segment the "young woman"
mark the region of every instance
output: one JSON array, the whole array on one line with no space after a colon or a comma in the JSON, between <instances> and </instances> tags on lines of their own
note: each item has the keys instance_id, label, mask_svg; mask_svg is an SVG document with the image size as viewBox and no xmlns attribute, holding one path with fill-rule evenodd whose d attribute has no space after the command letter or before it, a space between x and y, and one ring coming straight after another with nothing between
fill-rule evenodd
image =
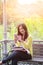
<instances>
[{"instance_id":1,"label":"young woman","mask_svg":"<svg viewBox=\"0 0 43 65\"><path fill-rule=\"evenodd\" d=\"M11 54L3 60L1 62L0 60L0 65L7 62L8 61L12 60L12 65L17 65L17 62L20 60L26 60L31 59L33 54L32 49L32 39L30 35L28 33L27 28L25 24L20 24L18 27L18 32L14 37L14 39L16 47L14 47L14 51L11 53L13 54Z\"/></svg>"}]
</instances>

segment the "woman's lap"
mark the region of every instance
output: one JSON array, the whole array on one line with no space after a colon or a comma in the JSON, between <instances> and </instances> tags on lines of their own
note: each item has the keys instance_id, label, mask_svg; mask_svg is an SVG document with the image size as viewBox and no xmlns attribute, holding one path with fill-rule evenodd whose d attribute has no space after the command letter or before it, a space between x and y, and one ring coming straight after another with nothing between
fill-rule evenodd
<instances>
[{"instance_id":1,"label":"woman's lap","mask_svg":"<svg viewBox=\"0 0 43 65\"><path fill-rule=\"evenodd\" d=\"M18 61L30 59L30 57L28 53L27 52L19 51L13 51L10 55L3 60L2 61L3 63L7 63L5 62L12 60L17 60Z\"/></svg>"},{"instance_id":2,"label":"woman's lap","mask_svg":"<svg viewBox=\"0 0 43 65\"><path fill-rule=\"evenodd\" d=\"M26 52L20 51L13 51L14 55L14 59L20 60L24 60L31 59L30 56L31 55ZM15 53L16 53L16 54L15 55Z\"/></svg>"}]
</instances>

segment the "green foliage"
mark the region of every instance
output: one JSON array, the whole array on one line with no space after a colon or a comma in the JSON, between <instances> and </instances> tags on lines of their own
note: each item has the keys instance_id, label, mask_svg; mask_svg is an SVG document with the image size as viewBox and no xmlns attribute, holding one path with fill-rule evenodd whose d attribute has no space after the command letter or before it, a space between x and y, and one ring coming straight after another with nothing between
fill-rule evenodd
<instances>
[{"instance_id":1,"label":"green foliage","mask_svg":"<svg viewBox=\"0 0 43 65\"><path fill-rule=\"evenodd\" d=\"M28 31L32 36L33 40L43 40L43 19L40 17L31 17L27 19L26 18L24 23L26 24L26 25L28 29ZM17 33L17 29L16 26L17 22L13 22L9 25L11 29L10 28L8 33L7 31L7 35L8 39L14 39L14 34ZM0 39L1 41L4 37L3 36L3 25L0 25ZM19 23L19 22L18 21L18 23Z\"/></svg>"},{"instance_id":2,"label":"green foliage","mask_svg":"<svg viewBox=\"0 0 43 65\"><path fill-rule=\"evenodd\" d=\"M27 25L28 30L32 36L33 40L43 40L43 19L39 18L30 18L25 20L25 24Z\"/></svg>"}]
</instances>

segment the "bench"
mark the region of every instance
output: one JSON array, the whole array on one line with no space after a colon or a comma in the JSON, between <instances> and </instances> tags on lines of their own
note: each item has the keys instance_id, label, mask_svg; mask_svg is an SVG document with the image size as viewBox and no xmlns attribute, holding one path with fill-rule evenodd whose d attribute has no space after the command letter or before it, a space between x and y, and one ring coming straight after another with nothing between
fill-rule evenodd
<instances>
[{"instance_id":1,"label":"bench","mask_svg":"<svg viewBox=\"0 0 43 65\"><path fill-rule=\"evenodd\" d=\"M19 61L18 60L18 65L43 65L43 44L33 44L33 55L32 60Z\"/></svg>"},{"instance_id":2,"label":"bench","mask_svg":"<svg viewBox=\"0 0 43 65\"><path fill-rule=\"evenodd\" d=\"M33 56L31 60L20 61L19 60L17 64L20 65L43 65L43 44L33 44ZM6 65L12 65L10 64L12 63L8 64Z\"/></svg>"}]
</instances>

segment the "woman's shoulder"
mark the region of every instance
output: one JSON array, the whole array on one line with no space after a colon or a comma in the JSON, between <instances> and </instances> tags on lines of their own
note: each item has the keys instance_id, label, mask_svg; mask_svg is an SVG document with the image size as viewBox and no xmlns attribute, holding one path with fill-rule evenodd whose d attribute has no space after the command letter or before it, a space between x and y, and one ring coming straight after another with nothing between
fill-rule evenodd
<instances>
[{"instance_id":1,"label":"woman's shoulder","mask_svg":"<svg viewBox=\"0 0 43 65\"><path fill-rule=\"evenodd\" d=\"M32 39L32 37L29 33L29 35L25 41L33 40Z\"/></svg>"},{"instance_id":2,"label":"woman's shoulder","mask_svg":"<svg viewBox=\"0 0 43 65\"><path fill-rule=\"evenodd\" d=\"M32 41L32 36L30 34L26 40L27 41Z\"/></svg>"},{"instance_id":3,"label":"woman's shoulder","mask_svg":"<svg viewBox=\"0 0 43 65\"><path fill-rule=\"evenodd\" d=\"M30 33L27 39L32 38L31 34Z\"/></svg>"}]
</instances>

